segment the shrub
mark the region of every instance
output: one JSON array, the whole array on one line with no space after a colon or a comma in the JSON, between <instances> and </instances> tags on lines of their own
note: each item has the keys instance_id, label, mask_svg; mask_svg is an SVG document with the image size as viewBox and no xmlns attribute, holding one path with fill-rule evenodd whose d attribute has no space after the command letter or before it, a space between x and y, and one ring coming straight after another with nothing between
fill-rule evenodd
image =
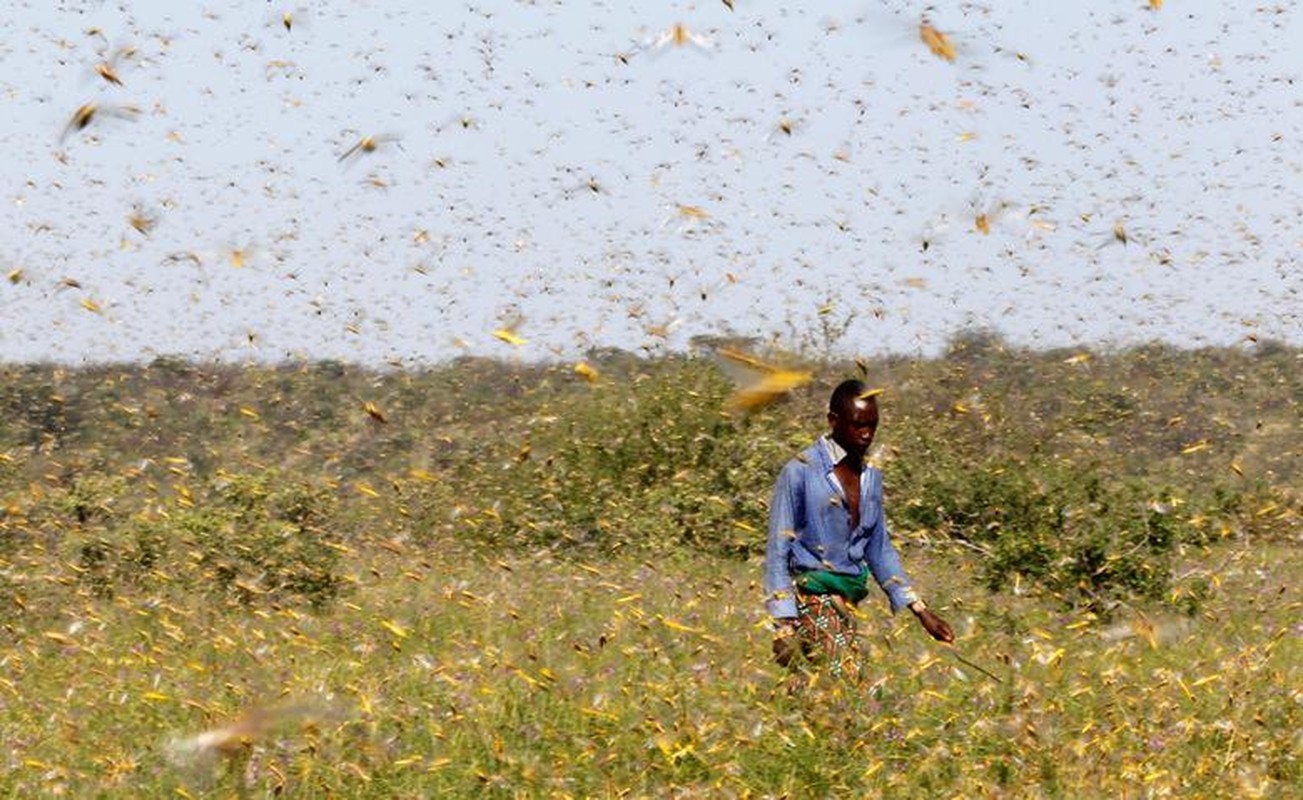
<instances>
[{"instance_id":1,"label":"shrub","mask_svg":"<svg viewBox=\"0 0 1303 800\"><path fill-rule=\"evenodd\" d=\"M333 494L320 485L283 482L273 470L249 475L224 475L206 490L207 501L164 518L139 516L123 521L72 532L68 539L80 581L99 596L111 596L122 585L153 586L179 580L183 585L235 599L244 604L295 600L322 607L336 596L345 582L340 569L341 545L329 532L335 505ZM74 491L75 507L84 502Z\"/></svg>"},{"instance_id":2,"label":"shrub","mask_svg":"<svg viewBox=\"0 0 1303 800\"><path fill-rule=\"evenodd\" d=\"M252 603L260 595L295 598L320 607L335 598L345 581L340 570L341 544L330 530L337 501L333 492L319 485L286 481L273 469L249 475L221 475L213 493L219 502L204 510L188 512L177 523L195 549L195 563L201 573L217 590L231 593L243 603Z\"/></svg>"},{"instance_id":3,"label":"shrub","mask_svg":"<svg viewBox=\"0 0 1303 800\"><path fill-rule=\"evenodd\" d=\"M1146 498L1142 484L1108 482L1095 472L1084 473L1045 461L1019 462L993 460L970 467L951 465L920 470L905 463L900 471L911 484L908 494L917 499L896 511L896 519L904 526L931 530L966 542L984 554L981 570L985 584L995 592L1019 577L1039 586L1069 603L1084 603L1100 609L1114 596L1133 593L1153 597L1161 596L1169 577L1171 556L1177 544L1190 536L1189 526L1165 507Z\"/></svg>"},{"instance_id":4,"label":"shrub","mask_svg":"<svg viewBox=\"0 0 1303 800\"><path fill-rule=\"evenodd\" d=\"M562 423L537 427L529 434L529 457L520 457L518 441L506 446L491 459L504 465L458 475L453 479L485 487L470 494L494 498L492 512L477 528L477 535L494 544L526 544L530 546L628 548L662 551L686 544L716 552L747 554L763 547L764 506L776 469L790 453L771 437L757 434L746 420L725 415L722 408L729 387L706 363L684 360L661 365L657 371L630 378L627 387L598 386L575 397L567 404Z\"/></svg>"}]
</instances>

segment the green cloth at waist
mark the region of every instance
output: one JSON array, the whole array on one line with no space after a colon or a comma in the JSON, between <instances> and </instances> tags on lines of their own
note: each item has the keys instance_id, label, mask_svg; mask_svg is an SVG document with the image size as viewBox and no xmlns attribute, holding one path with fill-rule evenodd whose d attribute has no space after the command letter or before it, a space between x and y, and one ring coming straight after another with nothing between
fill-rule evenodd
<instances>
[{"instance_id":1,"label":"green cloth at waist","mask_svg":"<svg viewBox=\"0 0 1303 800\"><path fill-rule=\"evenodd\" d=\"M838 595L854 603L858 603L868 595L868 570L865 566L857 575L848 575L821 570L802 572L795 576L794 581L798 589L808 594L822 595L833 594Z\"/></svg>"}]
</instances>

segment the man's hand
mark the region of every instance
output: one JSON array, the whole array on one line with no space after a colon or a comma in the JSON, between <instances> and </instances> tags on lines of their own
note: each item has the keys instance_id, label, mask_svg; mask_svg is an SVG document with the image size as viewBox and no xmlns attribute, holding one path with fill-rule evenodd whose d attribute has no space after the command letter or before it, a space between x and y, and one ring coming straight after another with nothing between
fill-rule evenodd
<instances>
[{"instance_id":1,"label":"man's hand","mask_svg":"<svg viewBox=\"0 0 1303 800\"><path fill-rule=\"evenodd\" d=\"M780 666L787 667L802 653L795 619L784 619L779 621L779 629L772 644L772 649L775 659Z\"/></svg>"},{"instance_id":2,"label":"man's hand","mask_svg":"<svg viewBox=\"0 0 1303 800\"><path fill-rule=\"evenodd\" d=\"M915 614L924 628L935 640L951 644L955 638L955 634L949 625L922 603L919 602L911 605L911 609Z\"/></svg>"}]
</instances>

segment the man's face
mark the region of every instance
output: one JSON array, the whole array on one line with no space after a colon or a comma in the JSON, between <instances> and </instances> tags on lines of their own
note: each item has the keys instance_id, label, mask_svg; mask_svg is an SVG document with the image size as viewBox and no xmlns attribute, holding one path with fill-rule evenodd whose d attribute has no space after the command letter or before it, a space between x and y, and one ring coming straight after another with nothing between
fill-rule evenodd
<instances>
[{"instance_id":1,"label":"man's face","mask_svg":"<svg viewBox=\"0 0 1303 800\"><path fill-rule=\"evenodd\" d=\"M833 440L850 454L862 457L871 445L877 428L879 417L877 404L874 398L854 400L844 405L840 413L830 412L828 416Z\"/></svg>"}]
</instances>

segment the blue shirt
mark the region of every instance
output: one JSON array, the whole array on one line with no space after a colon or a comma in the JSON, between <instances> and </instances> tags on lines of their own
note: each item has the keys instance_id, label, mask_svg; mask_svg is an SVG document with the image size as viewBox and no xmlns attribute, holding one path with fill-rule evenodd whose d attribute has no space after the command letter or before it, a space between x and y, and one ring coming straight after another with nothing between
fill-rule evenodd
<instances>
[{"instance_id":1,"label":"blue shirt","mask_svg":"<svg viewBox=\"0 0 1303 800\"><path fill-rule=\"evenodd\" d=\"M899 555L890 539L882 505L882 471L863 465L860 478L860 521L853 530L843 488L833 469L844 453L841 447L825 435L787 464L779 475L771 503L764 582L769 613L776 618L792 618L797 616L792 576L804 571L825 570L845 574L860 574L865 566L887 595L893 613L918 599L902 567Z\"/></svg>"}]
</instances>

